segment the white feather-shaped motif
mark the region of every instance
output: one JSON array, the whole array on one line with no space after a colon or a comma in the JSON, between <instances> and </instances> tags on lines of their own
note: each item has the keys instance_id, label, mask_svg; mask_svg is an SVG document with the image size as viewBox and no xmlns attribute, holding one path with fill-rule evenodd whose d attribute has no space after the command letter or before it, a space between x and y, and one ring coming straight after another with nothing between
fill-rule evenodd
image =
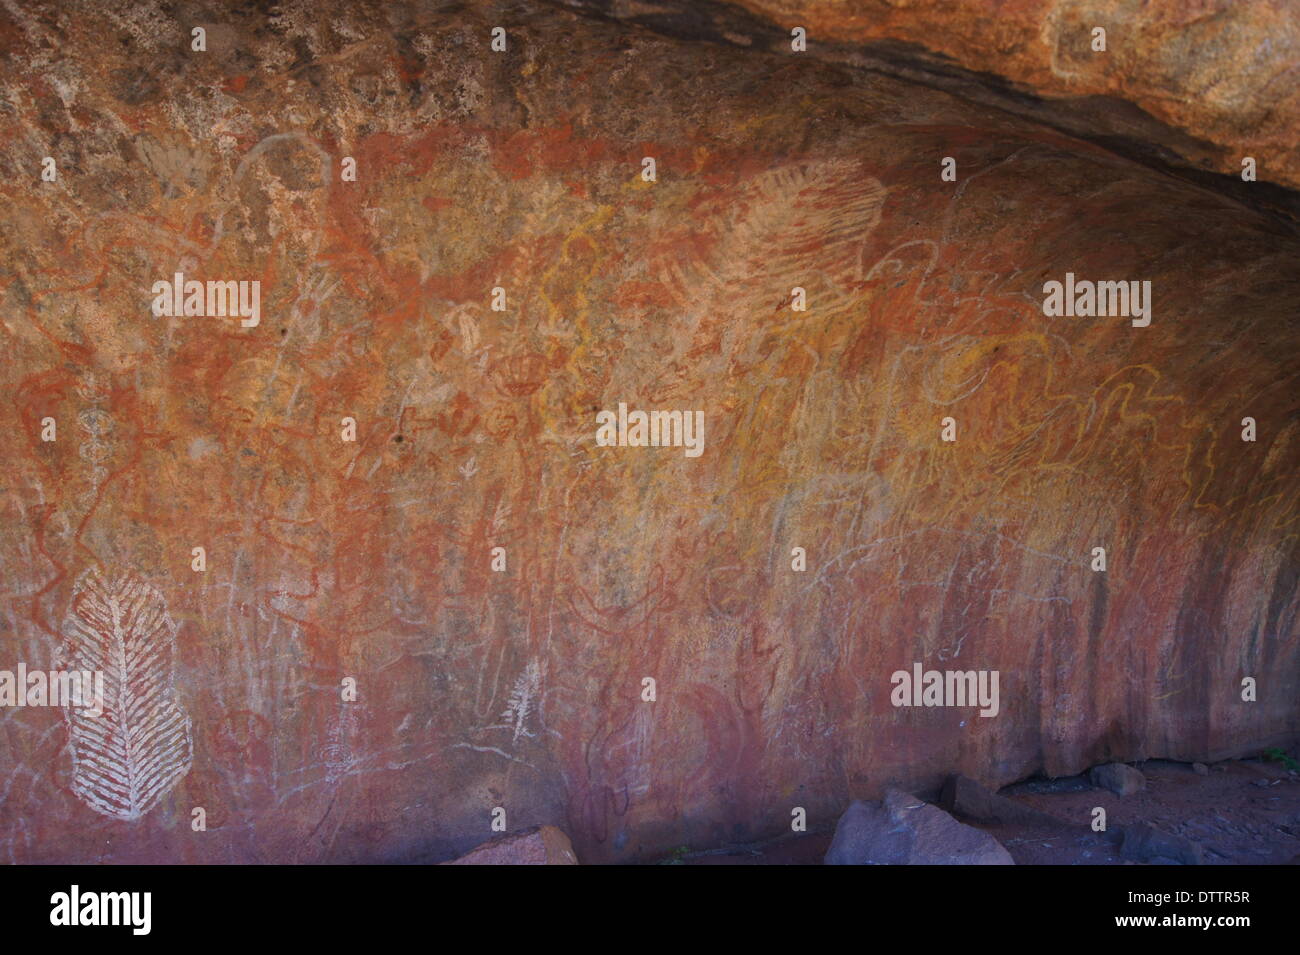
<instances>
[{"instance_id":1,"label":"white feather-shaped motif","mask_svg":"<svg viewBox=\"0 0 1300 955\"><path fill-rule=\"evenodd\" d=\"M517 678L509 698L507 708L500 717L505 723L505 727L513 732L513 743L517 744L521 737L534 737L533 733L527 730L527 723L535 708L535 702L539 693L541 676L540 669L536 662L531 662Z\"/></svg>"},{"instance_id":2,"label":"white feather-shaped motif","mask_svg":"<svg viewBox=\"0 0 1300 955\"><path fill-rule=\"evenodd\" d=\"M79 579L63 627L62 662L70 669L103 672L103 713L91 717L89 707L65 706L73 758L73 790L92 810L115 818L133 820L143 817L190 769L192 752L190 719L175 699L174 670L175 628L159 591L130 574L109 578L92 569Z\"/></svg>"}]
</instances>

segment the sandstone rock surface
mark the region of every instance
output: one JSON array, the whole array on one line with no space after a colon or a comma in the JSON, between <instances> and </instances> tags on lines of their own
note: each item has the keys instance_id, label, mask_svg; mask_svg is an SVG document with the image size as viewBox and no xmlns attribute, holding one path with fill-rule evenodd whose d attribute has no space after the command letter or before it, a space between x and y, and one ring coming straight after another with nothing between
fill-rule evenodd
<instances>
[{"instance_id":1,"label":"sandstone rock surface","mask_svg":"<svg viewBox=\"0 0 1300 955\"><path fill-rule=\"evenodd\" d=\"M1004 77L1023 90L1047 97L1111 96L1131 103L1158 120L1185 132L1192 141L1173 147L1226 174L1240 175L1242 156L1255 156L1267 180L1300 187L1300 84L1296 71L1300 58L1300 16L1291 0L1242 3L1235 0L1157 0L1140 4L1035 0L994 3L975 0L737 0L740 5L786 28L801 25L810 33L809 47L884 40L904 43L948 58L967 69ZM1094 29L1105 29L1105 51L1094 50ZM1203 152L1196 140L1213 147Z\"/></svg>"},{"instance_id":2,"label":"sandstone rock surface","mask_svg":"<svg viewBox=\"0 0 1300 955\"><path fill-rule=\"evenodd\" d=\"M0 669L55 666L99 570L115 595L157 594L150 605L117 601L118 625L175 658L168 677L185 740L148 769L157 800L127 819L105 814L87 797L60 711L32 706L0 712L0 859L9 862L337 862L451 858L477 838L492 807L506 807L513 826L560 825L584 862L621 861L789 831L792 806L826 826L851 799L877 797L880 779L921 791L961 772L995 786L1034 774L1072 775L1104 759L1215 760L1293 741L1299 725L1300 389L1296 388L1300 242L1287 224L1105 150L945 92L808 58L688 42L540 4L430 7L295 0L225 13L111 3L22 3L0 12L4 88L0 236ZM891 674L914 665L1000 673L999 712L891 703ZM704 450L598 446L596 414L619 406L703 412ZM1152 282L1152 321L1043 314L1044 284L1066 278ZM152 285L179 272L197 281L260 281L260 318L152 315ZM208 24L207 53L190 50L195 24ZM958 182L940 179L942 157L958 157ZM495 54L490 30L505 23L510 46ZM1242 702L1242 678L1258 679L1258 701Z\"/></svg>"},{"instance_id":3,"label":"sandstone rock surface","mask_svg":"<svg viewBox=\"0 0 1300 955\"><path fill-rule=\"evenodd\" d=\"M954 775L945 783L939 802L940 808L959 817L989 823L1014 823L1032 825L1036 824L1059 826L1061 821L1046 813L989 790L973 780L961 775Z\"/></svg>"}]
</instances>

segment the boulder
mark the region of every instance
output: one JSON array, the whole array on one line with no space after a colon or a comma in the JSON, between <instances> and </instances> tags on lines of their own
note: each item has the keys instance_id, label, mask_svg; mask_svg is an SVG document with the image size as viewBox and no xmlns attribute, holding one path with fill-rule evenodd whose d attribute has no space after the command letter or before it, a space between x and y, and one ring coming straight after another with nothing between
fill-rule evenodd
<instances>
[{"instance_id":1,"label":"boulder","mask_svg":"<svg viewBox=\"0 0 1300 955\"><path fill-rule=\"evenodd\" d=\"M459 858L443 863L447 865L577 865L578 861L567 835L557 827L545 825L506 834L484 843Z\"/></svg>"},{"instance_id":2,"label":"boulder","mask_svg":"<svg viewBox=\"0 0 1300 955\"><path fill-rule=\"evenodd\" d=\"M942 810L906 793L890 789L881 803L854 801L839 819L825 862L829 865L1014 865L1008 851L988 834L958 821Z\"/></svg>"},{"instance_id":3,"label":"boulder","mask_svg":"<svg viewBox=\"0 0 1300 955\"><path fill-rule=\"evenodd\" d=\"M1139 770L1122 763L1112 763L1094 767L1090 773L1090 780L1095 787L1107 789L1122 797L1143 791L1146 787L1145 777Z\"/></svg>"},{"instance_id":4,"label":"boulder","mask_svg":"<svg viewBox=\"0 0 1300 955\"><path fill-rule=\"evenodd\" d=\"M1202 776L1209 776L1209 769L1205 764L1197 762L1192 764L1192 768L1195 774Z\"/></svg>"},{"instance_id":5,"label":"boulder","mask_svg":"<svg viewBox=\"0 0 1300 955\"><path fill-rule=\"evenodd\" d=\"M1123 859L1141 862L1152 862L1167 860L1187 865L1199 865L1204 863L1202 847L1185 837L1165 832L1143 823L1122 827L1123 838L1120 853Z\"/></svg>"}]
</instances>

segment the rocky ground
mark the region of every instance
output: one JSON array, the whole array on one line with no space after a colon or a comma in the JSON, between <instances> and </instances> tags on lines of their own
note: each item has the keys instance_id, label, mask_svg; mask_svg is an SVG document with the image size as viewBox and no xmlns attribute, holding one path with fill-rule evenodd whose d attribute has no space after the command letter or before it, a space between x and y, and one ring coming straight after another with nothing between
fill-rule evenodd
<instances>
[{"instance_id":1,"label":"rocky ground","mask_svg":"<svg viewBox=\"0 0 1300 955\"><path fill-rule=\"evenodd\" d=\"M1184 837L1202 848L1205 865L1271 865L1300 863L1300 776L1275 762L1251 759L1214 763L1203 776L1189 764L1158 760L1136 764L1146 778L1146 790L1122 797L1091 784L1087 775L1026 781L1004 788L1000 795L1061 820L1058 824L968 822L995 838L1019 865L1089 865L1172 864L1172 860L1157 857L1145 863L1122 857L1122 827L1145 823L1168 834ZM770 842L693 851L683 846L659 864L716 865L820 864L832 842L833 826L819 831L783 837ZM1088 823L1096 805L1107 810L1108 833L1094 833ZM936 802L938 794L925 794Z\"/></svg>"}]
</instances>

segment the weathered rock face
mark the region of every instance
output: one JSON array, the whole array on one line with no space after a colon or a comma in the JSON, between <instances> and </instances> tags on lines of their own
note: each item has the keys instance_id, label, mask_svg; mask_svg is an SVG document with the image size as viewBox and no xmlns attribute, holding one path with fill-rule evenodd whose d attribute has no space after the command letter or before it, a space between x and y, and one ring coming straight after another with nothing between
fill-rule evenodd
<instances>
[{"instance_id":1,"label":"weathered rock face","mask_svg":"<svg viewBox=\"0 0 1300 955\"><path fill-rule=\"evenodd\" d=\"M987 823L1006 823L1045 826L1057 826L1060 821L1051 815L986 789L973 780L960 775L954 775L945 782L939 804L942 809L964 819Z\"/></svg>"},{"instance_id":2,"label":"weathered rock face","mask_svg":"<svg viewBox=\"0 0 1300 955\"><path fill-rule=\"evenodd\" d=\"M15 861L337 861L450 858L488 840L493 809L506 809L509 828L559 824L585 863L786 830L797 805L815 827L890 783L921 789L960 771L989 784L1153 756L1211 759L1292 740L1297 732L1300 447L1296 235L1277 220L1069 138L944 93L810 59L688 43L547 7L420 8L284 3L273 14L34 4L3 15L5 166L0 545L0 669L52 667L70 651L135 661L114 678L148 705L119 707L102 733L48 708L0 709L0 858ZM971 707L894 707L892 674L922 667L999 672L997 715ZM704 448L598 446L597 413L619 408L702 412ZM154 282L260 281L259 324L228 317L154 317ZM1149 280L1151 319L1044 315L1044 282ZM190 50L190 28L206 24L207 52ZM492 27L507 28L508 50L491 51ZM957 159L957 182L940 179L942 157Z\"/></svg>"},{"instance_id":3,"label":"weathered rock face","mask_svg":"<svg viewBox=\"0 0 1300 955\"><path fill-rule=\"evenodd\" d=\"M803 26L817 42L838 45L884 40L901 42L950 59L965 68L1006 78L1022 89L1046 97L1110 96L1133 104L1158 120L1187 133L1192 141L1170 145L1220 172L1239 175L1243 156L1255 156L1269 180L1300 187L1300 84L1295 77L1300 55L1300 17L1292 0L1243 3L1226 0L1127 2L1024 0L992 4L976 0L737 0L739 5L785 27ZM1104 49L1095 33L1104 29Z\"/></svg>"}]
</instances>

